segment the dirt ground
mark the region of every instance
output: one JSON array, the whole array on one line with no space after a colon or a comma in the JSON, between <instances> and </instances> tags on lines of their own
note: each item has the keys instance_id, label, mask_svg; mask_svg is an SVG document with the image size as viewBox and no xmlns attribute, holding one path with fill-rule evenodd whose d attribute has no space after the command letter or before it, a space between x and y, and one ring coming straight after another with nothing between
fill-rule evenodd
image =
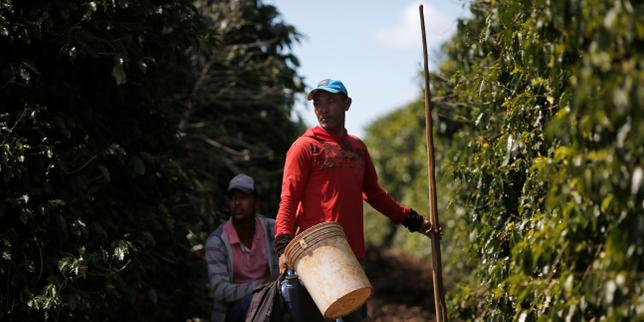
<instances>
[{"instance_id":1,"label":"dirt ground","mask_svg":"<svg viewBox=\"0 0 644 322\"><path fill-rule=\"evenodd\" d=\"M433 295L431 261L421 261L396 251L388 250L369 250L365 262L365 269L369 279L374 288L374 294L368 302L368 311L369 321L387 322L400 321L433 321L434 302Z\"/></svg>"}]
</instances>

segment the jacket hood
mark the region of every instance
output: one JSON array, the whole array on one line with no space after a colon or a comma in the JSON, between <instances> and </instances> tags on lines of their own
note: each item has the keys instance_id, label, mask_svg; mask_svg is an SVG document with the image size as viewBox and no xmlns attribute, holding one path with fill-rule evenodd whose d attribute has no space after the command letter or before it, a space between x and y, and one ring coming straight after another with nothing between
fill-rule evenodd
<instances>
[{"instance_id":1,"label":"jacket hood","mask_svg":"<svg viewBox=\"0 0 644 322\"><path fill-rule=\"evenodd\" d=\"M343 132L343 133L340 137L332 135L324 129L319 126L315 126L315 127L307 129L303 136L308 137L310 137L316 139L320 141L334 141L338 142L342 140L343 138L347 136L347 132L345 128Z\"/></svg>"}]
</instances>

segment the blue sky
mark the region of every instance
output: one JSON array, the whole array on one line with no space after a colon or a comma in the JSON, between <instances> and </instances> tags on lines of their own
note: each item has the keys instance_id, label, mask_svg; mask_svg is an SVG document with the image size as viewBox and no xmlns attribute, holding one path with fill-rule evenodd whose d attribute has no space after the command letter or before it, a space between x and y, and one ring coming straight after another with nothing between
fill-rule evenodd
<instances>
[{"instance_id":1,"label":"blue sky","mask_svg":"<svg viewBox=\"0 0 644 322\"><path fill-rule=\"evenodd\" d=\"M347 114L346 127L350 133L364 138L366 126L375 119L409 103L419 96L423 83L418 73L422 68L423 61L418 6L423 3L430 55L430 69L435 69L439 59L437 53L441 43L448 39L456 30L456 18L468 16L469 12L463 0L405 1L328 0L324 1L284 0L265 0L278 8L284 21L294 26L305 37L293 49L301 64L299 71L305 78L305 83L309 89L325 78L341 79L346 86L354 102ZM317 124L310 102L306 102L304 97L300 97L294 110L310 127Z\"/></svg>"}]
</instances>

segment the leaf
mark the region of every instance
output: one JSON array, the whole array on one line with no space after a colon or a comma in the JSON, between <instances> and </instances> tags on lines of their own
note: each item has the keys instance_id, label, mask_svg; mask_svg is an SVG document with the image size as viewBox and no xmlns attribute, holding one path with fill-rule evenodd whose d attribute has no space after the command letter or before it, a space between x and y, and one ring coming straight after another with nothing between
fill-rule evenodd
<instances>
[{"instance_id":1,"label":"leaf","mask_svg":"<svg viewBox=\"0 0 644 322\"><path fill-rule=\"evenodd\" d=\"M136 156L132 156L129 161L129 166L135 174L141 175L145 175L146 169L145 165L143 162L140 158Z\"/></svg>"},{"instance_id":2,"label":"leaf","mask_svg":"<svg viewBox=\"0 0 644 322\"><path fill-rule=\"evenodd\" d=\"M124 60L120 57L115 60L114 65L112 71L112 76L114 79L117 85L122 85L126 83L127 81L127 76L123 66Z\"/></svg>"},{"instance_id":3,"label":"leaf","mask_svg":"<svg viewBox=\"0 0 644 322\"><path fill-rule=\"evenodd\" d=\"M523 72L523 68L522 67L518 65L514 65L514 67L510 74L513 75L518 74L516 73L521 73Z\"/></svg>"},{"instance_id":4,"label":"leaf","mask_svg":"<svg viewBox=\"0 0 644 322\"><path fill-rule=\"evenodd\" d=\"M554 157L555 160L557 161L561 161L568 158L572 153L572 152L571 148L565 146L561 146L555 150Z\"/></svg>"},{"instance_id":5,"label":"leaf","mask_svg":"<svg viewBox=\"0 0 644 322\"><path fill-rule=\"evenodd\" d=\"M606 212L609 208L614 198L614 194L610 194L604 198L601 204L601 210L602 212Z\"/></svg>"},{"instance_id":6,"label":"leaf","mask_svg":"<svg viewBox=\"0 0 644 322\"><path fill-rule=\"evenodd\" d=\"M129 242L122 240L117 243L116 242L116 246L113 251L112 257L120 261L124 260L126 255L129 254L130 250L130 246Z\"/></svg>"},{"instance_id":7,"label":"leaf","mask_svg":"<svg viewBox=\"0 0 644 322\"><path fill-rule=\"evenodd\" d=\"M154 305L156 305L158 301L158 295L155 289L154 288L150 288L150 289L148 292L148 296L151 301Z\"/></svg>"},{"instance_id":8,"label":"leaf","mask_svg":"<svg viewBox=\"0 0 644 322\"><path fill-rule=\"evenodd\" d=\"M98 166L99 169L103 177L108 182L110 182L111 179L109 170L104 166Z\"/></svg>"}]
</instances>

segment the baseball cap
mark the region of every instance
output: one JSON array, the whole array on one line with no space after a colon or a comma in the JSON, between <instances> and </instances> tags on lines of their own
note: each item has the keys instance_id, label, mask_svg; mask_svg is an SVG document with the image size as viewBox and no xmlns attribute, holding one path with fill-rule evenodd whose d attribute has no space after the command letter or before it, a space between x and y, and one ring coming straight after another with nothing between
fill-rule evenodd
<instances>
[{"instance_id":1,"label":"baseball cap","mask_svg":"<svg viewBox=\"0 0 644 322\"><path fill-rule=\"evenodd\" d=\"M245 174L239 174L231 179L228 186L227 193L229 193L235 189L247 194L255 194L255 186L253 178Z\"/></svg>"},{"instance_id":2,"label":"baseball cap","mask_svg":"<svg viewBox=\"0 0 644 322\"><path fill-rule=\"evenodd\" d=\"M348 96L347 90L343 83L339 80L328 79L324 79L318 83L317 87L309 92L307 99L312 101L314 94L321 90L334 94L343 93Z\"/></svg>"}]
</instances>

